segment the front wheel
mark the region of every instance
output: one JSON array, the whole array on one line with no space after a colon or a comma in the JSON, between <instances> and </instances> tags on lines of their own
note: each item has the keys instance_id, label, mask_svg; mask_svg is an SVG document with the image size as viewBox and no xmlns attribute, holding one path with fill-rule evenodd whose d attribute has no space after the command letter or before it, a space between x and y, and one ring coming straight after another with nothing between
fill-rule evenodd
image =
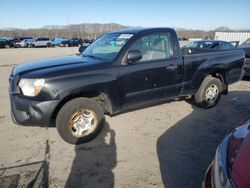
<instances>
[{"instance_id":1,"label":"front wheel","mask_svg":"<svg viewBox=\"0 0 250 188\"><path fill-rule=\"evenodd\" d=\"M220 79L212 77L213 76L207 76L203 81L199 89L195 95L194 97L195 103L199 106L203 108L210 108L216 105L218 102L221 96L222 88L222 83Z\"/></svg>"},{"instance_id":2,"label":"front wheel","mask_svg":"<svg viewBox=\"0 0 250 188\"><path fill-rule=\"evenodd\" d=\"M98 135L102 128L104 123L104 114L103 110L99 104L93 100L88 98L75 98L66 103L59 111L56 120L56 127L59 134L65 141L71 144L79 144L87 142L93 139Z\"/></svg>"}]
</instances>

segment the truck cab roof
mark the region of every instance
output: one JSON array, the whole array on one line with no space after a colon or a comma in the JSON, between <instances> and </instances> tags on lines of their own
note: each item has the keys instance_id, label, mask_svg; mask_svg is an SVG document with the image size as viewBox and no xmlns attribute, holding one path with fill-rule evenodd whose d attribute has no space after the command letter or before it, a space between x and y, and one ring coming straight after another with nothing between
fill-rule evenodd
<instances>
[{"instance_id":1,"label":"truck cab roof","mask_svg":"<svg viewBox=\"0 0 250 188\"><path fill-rule=\"evenodd\" d=\"M160 28L135 28L123 29L111 32L109 33L123 33L134 34L146 32L154 32L163 31L167 31L172 30L170 31L174 30L170 28L158 27Z\"/></svg>"}]
</instances>

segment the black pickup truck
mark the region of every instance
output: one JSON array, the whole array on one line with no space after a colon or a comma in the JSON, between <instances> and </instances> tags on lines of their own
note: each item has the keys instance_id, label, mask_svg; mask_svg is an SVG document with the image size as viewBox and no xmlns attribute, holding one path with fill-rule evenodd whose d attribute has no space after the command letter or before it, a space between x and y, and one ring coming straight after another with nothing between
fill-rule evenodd
<instances>
[{"instance_id":1,"label":"black pickup truck","mask_svg":"<svg viewBox=\"0 0 250 188\"><path fill-rule=\"evenodd\" d=\"M197 105L203 108L209 108L215 106L220 98L221 94L227 94L229 84L239 81L244 76L244 69L245 53L241 50L237 50L187 55L181 54L177 36L175 30L168 28L145 28L121 30L105 34L98 39L85 49L81 48L81 53L76 55L52 58L25 63L14 67L9 79L9 91L11 102L11 109L13 121L17 124L23 125L56 126L61 137L68 143L77 144L92 140L100 131L104 122L104 114L115 115L125 111L162 102L179 97L191 96Z\"/></svg>"}]
</instances>

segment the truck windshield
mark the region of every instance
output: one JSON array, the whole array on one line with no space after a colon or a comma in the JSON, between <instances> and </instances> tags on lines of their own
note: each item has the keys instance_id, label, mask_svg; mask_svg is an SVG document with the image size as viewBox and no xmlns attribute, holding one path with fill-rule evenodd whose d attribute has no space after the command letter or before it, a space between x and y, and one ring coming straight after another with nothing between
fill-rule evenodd
<instances>
[{"instance_id":1,"label":"truck windshield","mask_svg":"<svg viewBox=\"0 0 250 188\"><path fill-rule=\"evenodd\" d=\"M121 49L126 43L126 42L134 35L130 34L112 33L110 34L106 34L101 37L94 42L89 46L86 48L82 54L83 56L101 59L110 60L108 61L113 61L116 57Z\"/></svg>"},{"instance_id":2,"label":"truck windshield","mask_svg":"<svg viewBox=\"0 0 250 188\"><path fill-rule=\"evenodd\" d=\"M250 38L248 39L244 42L242 43L245 45L249 45L250 43Z\"/></svg>"}]
</instances>

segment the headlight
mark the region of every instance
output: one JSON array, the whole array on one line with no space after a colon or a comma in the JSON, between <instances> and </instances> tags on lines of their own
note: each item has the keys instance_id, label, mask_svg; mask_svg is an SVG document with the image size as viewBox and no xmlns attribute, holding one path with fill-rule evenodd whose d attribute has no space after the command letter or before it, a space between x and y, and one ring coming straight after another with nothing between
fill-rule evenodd
<instances>
[{"instance_id":1,"label":"headlight","mask_svg":"<svg viewBox=\"0 0 250 188\"><path fill-rule=\"evenodd\" d=\"M18 86L19 86L22 91L22 93L26 96L37 96L40 92L43 86L44 86L45 80L46 79L30 79L22 78L19 82Z\"/></svg>"}]
</instances>

